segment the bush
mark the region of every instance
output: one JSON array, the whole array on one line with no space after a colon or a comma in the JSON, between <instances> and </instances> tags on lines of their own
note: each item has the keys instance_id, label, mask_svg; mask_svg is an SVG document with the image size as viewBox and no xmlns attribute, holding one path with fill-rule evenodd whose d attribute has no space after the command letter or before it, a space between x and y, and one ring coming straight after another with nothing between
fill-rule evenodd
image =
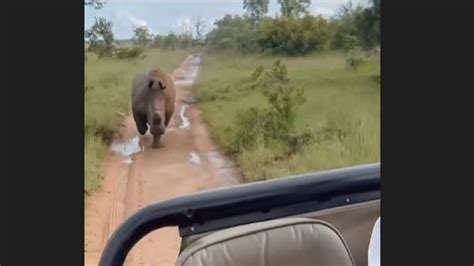
<instances>
[{"instance_id":1,"label":"bush","mask_svg":"<svg viewBox=\"0 0 474 266\"><path fill-rule=\"evenodd\" d=\"M288 150L286 153L287 156L290 155L294 154L299 151L306 146L312 143L316 140L316 137L312 130L307 130L303 132L298 134L290 134L285 136L285 143L287 144Z\"/></svg>"},{"instance_id":2,"label":"bush","mask_svg":"<svg viewBox=\"0 0 474 266\"><path fill-rule=\"evenodd\" d=\"M346 51L350 51L357 48L359 44L359 40L356 36L351 34L338 32L337 34L336 32L333 42L333 47L337 49L340 49Z\"/></svg>"},{"instance_id":3,"label":"bush","mask_svg":"<svg viewBox=\"0 0 474 266\"><path fill-rule=\"evenodd\" d=\"M273 54L292 55L304 55L311 52L324 50L328 47L349 51L361 45L365 48L370 48L379 43L380 36L380 15L377 8L365 8L360 5L354 8L350 2L341 9L337 16L328 21L320 16L305 15L304 17L292 16L284 16L275 18L269 17L263 17L257 21L246 15L242 16L236 16L227 15L215 23L215 28L207 35L206 42L207 46L213 50L233 50L243 53L252 53L265 51Z\"/></svg>"},{"instance_id":4,"label":"bush","mask_svg":"<svg viewBox=\"0 0 474 266\"><path fill-rule=\"evenodd\" d=\"M262 142L269 138L272 134L269 125L272 120L271 115L273 115L266 110L254 107L244 110L240 110L237 114L236 119L237 131L235 135L234 140L232 144L232 149L233 153L237 154L241 152L246 149L250 149L255 147L257 143Z\"/></svg>"},{"instance_id":5,"label":"bush","mask_svg":"<svg viewBox=\"0 0 474 266\"><path fill-rule=\"evenodd\" d=\"M354 70L358 69L361 65L367 62L367 59L363 52L359 49L357 48L350 51L346 60L347 65Z\"/></svg>"},{"instance_id":6,"label":"bush","mask_svg":"<svg viewBox=\"0 0 474 266\"><path fill-rule=\"evenodd\" d=\"M301 89L296 89L292 84L287 76L286 66L280 63L280 61L276 61L272 70L266 74L265 87L264 93L271 107L281 118L291 128L294 118L294 110L295 106L302 104L307 100L304 97L304 91Z\"/></svg>"},{"instance_id":7,"label":"bush","mask_svg":"<svg viewBox=\"0 0 474 266\"><path fill-rule=\"evenodd\" d=\"M264 70L263 66L259 66L259 68L258 66L252 74L251 77L251 81L257 81L260 77L264 71Z\"/></svg>"},{"instance_id":8,"label":"bush","mask_svg":"<svg viewBox=\"0 0 474 266\"><path fill-rule=\"evenodd\" d=\"M308 15L303 18L285 17L264 20L260 28L259 37L259 44L263 50L274 54L295 55L303 55L311 52L325 49L329 43L330 36L329 33L326 20L319 16L317 17Z\"/></svg>"},{"instance_id":9,"label":"bush","mask_svg":"<svg viewBox=\"0 0 474 266\"><path fill-rule=\"evenodd\" d=\"M374 81L380 84L381 77L379 72L378 74L373 75L373 77Z\"/></svg>"},{"instance_id":10,"label":"bush","mask_svg":"<svg viewBox=\"0 0 474 266\"><path fill-rule=\"evenodd\" d=\"M208 34L206 42L208 47L218 51L227 50L232 50L244 53L260 52L260 48L258 44L258 33L256 29L254 21L246 15L242 16L234 15L236 16L226 15L225 17L215 22L216 27Z\"/></svg>"},{"instance_id":11,"label":"bush","mask_svg":"<svg viewBox=\"0 0 474 266\"><path fill-rule=\"evenodd\" d=\"M114 57L117 59L128 59L143 58L146 56L142 53L145 51L141 48L137 47L131 48L123 47L119 47L114 50Z\"/></svg>"},{"instance_id":12,"label":"bush","mask_svg":"<svg viewBox=\"0 0 474 266\"><path fill-rule=\"evenodd\" d=\"M264 87L264 94L266 97L269 105L265 108L260 108L252 107L248 109L238 111L236 121L237 129L232 146L233 153L240 153L244 150L255 148L258 144L268 145L275 141L286 143L290 148L290 152L299 149L303 143L307 143L312 138L308 132L300 135L291 133L294 131L294 113L296 106L305 102L303 90L294 88L287 76L286 67L277 60L272 69L264 74L266 75L259 74L264 80L262 83ZM258 67L254 73L262 73L264 68Z\"/></svg>"}]
</instances>

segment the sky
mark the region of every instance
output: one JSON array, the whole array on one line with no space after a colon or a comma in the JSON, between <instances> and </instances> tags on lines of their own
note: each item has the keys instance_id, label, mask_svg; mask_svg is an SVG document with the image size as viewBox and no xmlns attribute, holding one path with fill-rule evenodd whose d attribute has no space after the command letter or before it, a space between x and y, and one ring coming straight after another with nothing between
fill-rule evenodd
<instances>
[{"instance_id":1,"label":"sky","mask_svg":"<svg viewBox=\"0 0 474 266\"><path fill-rule=\"evenodd\" d=\"M94 22L94 16L103 17L113 22L113 31L115 39L130 39L133 35L133 26L145 26L154 34L166 34L172 31L176 33L180 33L192 27L193 21L200 17L205 21L207 30L211 29L215 20L222 18L226 14L237 14L241 15L245 13L243 6L243 0L108 0L102 9L96 10L91 7L85 7L85 29L89 29ZM310 13L314 15L321 15L328 18L335 14L340 6L349 0L312 0L310 8ZM269 15L273 16L279 13L279 5L276 0L269 0ZM366 4L369 0L352 0L353 4Z\"/></svg>"}]
</instances>

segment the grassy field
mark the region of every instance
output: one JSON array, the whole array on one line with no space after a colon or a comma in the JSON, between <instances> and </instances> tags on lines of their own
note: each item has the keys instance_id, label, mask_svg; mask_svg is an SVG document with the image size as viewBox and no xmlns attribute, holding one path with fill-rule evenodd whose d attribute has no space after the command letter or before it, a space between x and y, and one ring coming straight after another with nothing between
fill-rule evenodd
<instances>
[{"instance_id":1,"label":"grassy field","mask_svg":"<svg viewBox=\"0 0 474 266\"><path fill-rule=\"evenodd\" d=\"M198 82L198 93L203 116L209 125L216 141L237 161L244 173L244 178L247 182L365 163L380 161L380 85L376 77L380 75L380 60L378 55L372 57L355 71L346 65L346 55L334 52L329 52L296 58L282 58L259 56L206 55L203 59L203 67ZM247 88L253 71L260 65L269 70L278 58L286 65L291 82L298 88L303 88L306 102L296 109L295 131L309 130L314 133L315 139L292 153L288 153L287 144L278 141L270 144L262 144L250 149L232 153L232 144L235 140L239 129L236 120L238 111L254 107L261 108L269 105L261 90Z\"/></svg>"},{"instance_id":2,"label":"grassy field","mask_svg":"<svg viewBox=\"0 0 474 266\"><path fill-rule=\"evenodd\" d=\"M169 72L178 66L180 62L184 60L188 53L187 51L175 51L163 53L158 50L148 50L145 58L130 60L121 60L103 59L99 60L91 54L87 54L87 59L85 63L85 93L84 97L85 103L85 147L85 178L84 183L86 194L94 192L100 185L101 178L100 173L100 165L107 151L108 144L111 140L113 135L124 115L130 111L130 103L131 85L134 74L147 71L152 67L157 65L161 68Z\"/></svg>"}]
</instances>

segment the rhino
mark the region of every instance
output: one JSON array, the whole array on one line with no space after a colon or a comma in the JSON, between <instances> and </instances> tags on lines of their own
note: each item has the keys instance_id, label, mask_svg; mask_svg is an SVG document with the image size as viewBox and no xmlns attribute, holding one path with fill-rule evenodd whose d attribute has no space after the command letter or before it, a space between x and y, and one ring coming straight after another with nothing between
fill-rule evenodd
<instances>
[{"instance_id":1,"label":"rhino","mask_svg":"<svg viewBox=\"0 0 474 266\"><path fill-rule=\"evenodd\" d=\"M152 148L158 148L160 145L160 139L170 122L172 116L175 110L176 90L172 78L167 74L163 72L158 68L155 68L147 74L136 74L133 80L132 91L132 111L134 120L138 131L140 135L144 135L148 129L153 136Z\"/></svg>"}]
</instances>

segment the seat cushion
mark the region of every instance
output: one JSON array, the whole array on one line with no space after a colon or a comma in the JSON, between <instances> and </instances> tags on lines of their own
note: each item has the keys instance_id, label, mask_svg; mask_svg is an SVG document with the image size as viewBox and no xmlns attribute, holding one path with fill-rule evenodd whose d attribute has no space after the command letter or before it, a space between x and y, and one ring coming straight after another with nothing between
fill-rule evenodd
<instances>
[{"instance_id":1,"label":"seat cushion","mask_svg":"<svg viewBox=\"0 0 474 266\"><path fill-rule=\"evenodd\" d=\"M291 265L296 266L333 265L337 266L354 265L353 259L348 247L340 234L334 227L323 221L305 218L285 218L239 226L215 232L202 237L189 244L180 254L177 262L178 266L212 265L241 266L266 266Z\"/></svg>"}]
</instances>

